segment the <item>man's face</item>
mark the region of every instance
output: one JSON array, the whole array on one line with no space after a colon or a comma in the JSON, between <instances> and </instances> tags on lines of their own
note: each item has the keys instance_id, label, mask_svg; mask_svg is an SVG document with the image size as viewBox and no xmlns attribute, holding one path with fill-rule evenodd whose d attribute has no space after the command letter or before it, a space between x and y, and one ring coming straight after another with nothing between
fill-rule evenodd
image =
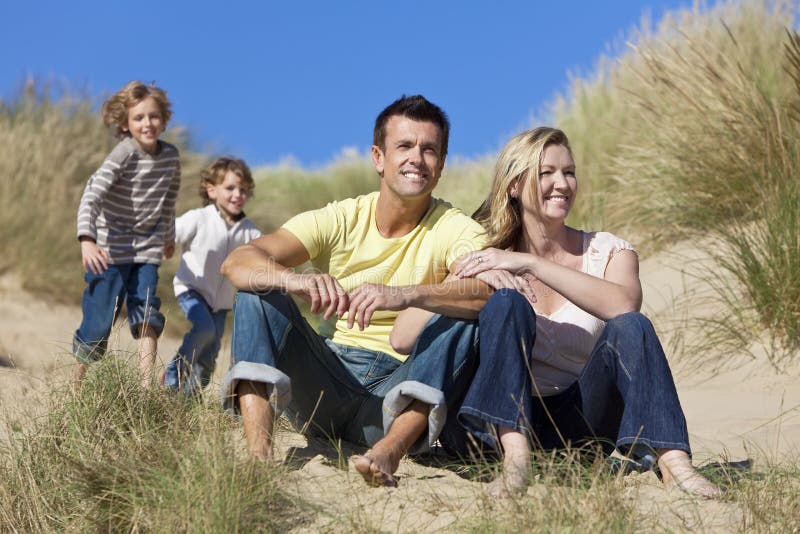
<instances>
[{"instance_id":1,"label":"man's face","mask_svg":"<svg viewBox=\"0 0 800 534\"><path fill-rule=\"evenodd\" d=\"M381 193L390 194L403 199L410 199L429 196L436 185L443 169L445 158L442 152L442 133L439 127L431 122L421 122L399 115L390 116L386 125L385 150L375 145L371 149L376 170L382 176Z\"/></svg>"}]
</instances>

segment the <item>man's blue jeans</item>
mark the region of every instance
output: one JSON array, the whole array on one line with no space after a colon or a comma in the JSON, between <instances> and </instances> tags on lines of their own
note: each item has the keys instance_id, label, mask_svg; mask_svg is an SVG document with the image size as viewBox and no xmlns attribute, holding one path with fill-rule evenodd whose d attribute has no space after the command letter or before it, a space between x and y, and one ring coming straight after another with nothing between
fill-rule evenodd
<instances>
[{"instance_id":1,"label":"man's blue jeans","mask_svg":"<svg viewBox=\"0 0 800 534\"><path fill-rule=\"evenodd\" d=\"M261 295L239 292L235 302L232 347L233 364L226 377L222 388L223 404L230 410L238 410L236 387L240 380L266 383L270 403L278 416L285 410L297 428L305 428L324 435L334 435L354 443L371 446L383 437L395 418L416 399L430 406L428 432L409 452L422 452L434 443L446 419L448 407L464 396L477 364L477 323L437 315L430 320L405 363L384 353L336 344L318 335L301 315L299 310L289 295L273 291Z\"/></svg>"},{"instance_id":2,"label":"man's blue jeans","mask_svg":"<svg viewBox=\"0 0 800 534\"><path fill-rule=\"evenodd\" d=\"M214 371L224 329L227 310L214 311L197 291L190 290L180 294L177 298L179 304L192 325L190 330L185 335L177 353L165 368L163 384L171 389L179 389L185 392L192 392L207 386Z\"/></svg>"},{"instance_id":3,"label":"man's blue jeans","mask_svg":"<svg viewBox=\"0 0 800 534\"><path fill-rule=\"evenodd\" d=\"M616 447L626 453L632 446L635 457L647 454L654 448L678 449L690 452L686 423L666 357L650 321L641 313L625 313L608 322L578 380L562 393L541 398L535 395L531 375L536 373L536 363L530 364L530 349L535 341L535 314L526 299L516 291L500 290L490 298L480 315L480 361L472 384L458 412L458 425L449 424L441 439L446 449L459 454L466 453L468 440L465 430L485 446L499 451L492 425L500 425L510 427L529 435L533 443L546 449L576 446L596 440L608 454Z\"/></svg>"}]
</instances>

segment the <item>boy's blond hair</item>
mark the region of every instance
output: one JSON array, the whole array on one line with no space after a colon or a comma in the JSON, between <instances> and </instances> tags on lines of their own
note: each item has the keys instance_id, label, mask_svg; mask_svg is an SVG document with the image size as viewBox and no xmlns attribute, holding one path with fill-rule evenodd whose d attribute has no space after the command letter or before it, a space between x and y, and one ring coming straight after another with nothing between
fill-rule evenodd
<instances>
[{"instance_id":1,"label":"boy's blond hair","mask_svg":"<svg viewBox=\"0 0 800 534\"><path fill-rule=\"evenodd\" d=\"M163 122L165 127L171 117L171 104L164 90L153 85L134 80L125 85L122 89L113 95L103 104L102 109L103 120L106 125L111 128L115 137L121 138L131 135L122 127L127 127L129 109L149 97L153 98L159 105Z\"/></svg>"},{"instance_id":2,"label":"boy's blond hair","mask_svg":"<svg viewBox=\"0 0 800 534\"><path fill-rule=\"evenodd\" d=\"M243 184L248 190L249 195L252 196L255 185L250 169L244 161L240 159L225 156L218 158L202 171L199 189L199 193L203 201L204 206L214 202L208 197L207 188L209 185L213 186L222 183L228 171L232 172L241 178Z\"/></svg>"}]
</instances>

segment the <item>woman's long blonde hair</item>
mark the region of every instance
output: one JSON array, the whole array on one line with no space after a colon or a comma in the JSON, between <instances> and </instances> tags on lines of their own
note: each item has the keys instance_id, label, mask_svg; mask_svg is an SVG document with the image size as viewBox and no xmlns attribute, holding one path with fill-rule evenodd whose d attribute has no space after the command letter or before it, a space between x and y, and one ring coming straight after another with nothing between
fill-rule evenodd
<instances>
[{"instance_id":1,"label":"woman's long blonde hair","mask_svg":"<svg viewBox=\"0 0 800 534\"><path fill-rule=\"evenodd\" d=\"M516 186L517 191L522 191L527 180L532 180L530 192L534 198L538 197L538 178L543 151L548 145L562 145L571 151L566 134L561 130L550 127L540 127L518 134L507 143L499 156L496 164L491 188L488 196L472 217L486 228L489 236L489 246L504 249L512 248L516 245L522 226L521 210L518 200L511 197L510 192L512 185Z\"/></svg>"}]
</instances>

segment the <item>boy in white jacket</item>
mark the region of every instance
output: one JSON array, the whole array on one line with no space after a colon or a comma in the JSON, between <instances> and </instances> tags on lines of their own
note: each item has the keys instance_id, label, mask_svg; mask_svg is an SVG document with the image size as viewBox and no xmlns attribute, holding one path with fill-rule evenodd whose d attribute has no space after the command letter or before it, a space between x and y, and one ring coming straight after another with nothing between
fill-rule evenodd
<instances>
[{"instance_id":1,"label":"boy in white jacket","mask_svg":"<svg viewBox=\"0 0 800 534\"><path fill-rule=\"evenodd\" d=\"M255 185L249 168L242 160L226 157L215 159L201 174L200 193L206 207L188 211L176 220L176 244L182 248L181 262L173 282L176 298L193 327L184 337L178 352L168 365L162 380L166 387L189 393L199 391L208 384L215 367L227 313L233 306L235 290L229 281L221 275L220 268L227 255L237 247L260 236L261 232L253 222L246 218L243 207L251 196Z\"/></svg>"}]
</instances>

